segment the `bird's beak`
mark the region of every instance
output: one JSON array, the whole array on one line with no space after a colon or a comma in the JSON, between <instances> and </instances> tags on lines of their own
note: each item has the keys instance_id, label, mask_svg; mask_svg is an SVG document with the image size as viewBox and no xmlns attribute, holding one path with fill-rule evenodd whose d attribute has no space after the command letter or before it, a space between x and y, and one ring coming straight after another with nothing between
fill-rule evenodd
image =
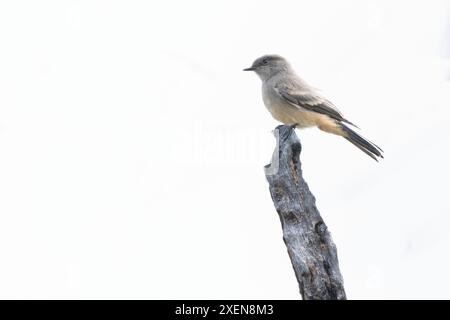
<instances>
[{"instance_id":1,"label":"bird's beak","mask_svg":"<svg viewBox=\"0 0 450 320\"><path fill-rule=\"evenodd\" d=\"M243 69L243 71L253 71L256 69L253 67L248 67L250 68Z\"/></svg>"}]
</instances>

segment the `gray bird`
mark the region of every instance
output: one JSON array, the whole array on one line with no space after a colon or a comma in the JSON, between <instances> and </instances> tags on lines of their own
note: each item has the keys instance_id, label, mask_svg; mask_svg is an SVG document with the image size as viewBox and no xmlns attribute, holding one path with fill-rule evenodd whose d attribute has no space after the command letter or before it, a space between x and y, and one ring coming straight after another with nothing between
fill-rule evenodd
<instances>
[{"instance_id":1,"label":"gray bird","mask_svg":"<svg viewBox=\"0 0 450 320\"><path fill-rule=\"evenodd\" d=\"M297 75L291 67L287 60L278 55L265 55L255 60L251 67L243 70L246 71L253 71L262 79L262 94L264 103L266 107L275 119L287 125L291 125L300 128L317 126L320 130L330 133L341 136L345 138L372 158L378 161L377 157L383 158L382 151L378 146L362 137L348 126L349 125L356 127L353 123L344 118L340 111L328 100L322 96Z\"/></svg>"}]
</instances>

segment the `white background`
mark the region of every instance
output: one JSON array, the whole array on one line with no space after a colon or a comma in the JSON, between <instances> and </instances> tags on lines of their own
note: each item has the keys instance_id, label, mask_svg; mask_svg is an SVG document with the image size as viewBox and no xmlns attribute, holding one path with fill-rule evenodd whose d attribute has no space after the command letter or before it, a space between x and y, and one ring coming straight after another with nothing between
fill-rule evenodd
<instances>
[{"instance_id":1,"label":"white background","mask_svg":"<svg viewBox=\"0 0 450 320\"><path fill-rule=\"evenodd\" d=\"M377 164L345 140L311 129L297 132L303 144L302 159L305 178L316 197L317 204L335 240L348 297L352 299L449 298L450 240L449 168L450 102L450 7L448 1L311 1L0 1L0 298L193 298L230 298L299 299L298 286L282 239L280 222L271 200L262 167L270 161L275 142L271 132L278 123L272 119L262 103L259 79L253 74L240 71L264 53L279 53L287 58L303 78L320 89L352 121L361 127L364 135L385 149L385 160Z\"/></svg>"}]
</instances>

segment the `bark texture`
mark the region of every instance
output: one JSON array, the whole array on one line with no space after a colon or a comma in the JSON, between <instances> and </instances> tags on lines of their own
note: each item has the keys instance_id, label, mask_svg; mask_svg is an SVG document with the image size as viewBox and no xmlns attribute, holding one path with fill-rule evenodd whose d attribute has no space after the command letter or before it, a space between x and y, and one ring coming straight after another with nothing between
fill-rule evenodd
<instances>
[{"instance_id":1,"label":"bark texture","mask_svg":"<svg viewBox=\"0 0 450 320\"><path fill-rule=\"evenodd\" d=\"M300 160L301 144L293 128L289 126L281 125L276 128L274 132L277 140L277 144L270 164L265 167L265 172L271 195L282 225L283 238L297 278L301 294L304 300L345 300L346 296L339 267L336 247L328 230L315 204L315 198L309 189L307 184L303 179Z\"/></svg>"}]
</instances>

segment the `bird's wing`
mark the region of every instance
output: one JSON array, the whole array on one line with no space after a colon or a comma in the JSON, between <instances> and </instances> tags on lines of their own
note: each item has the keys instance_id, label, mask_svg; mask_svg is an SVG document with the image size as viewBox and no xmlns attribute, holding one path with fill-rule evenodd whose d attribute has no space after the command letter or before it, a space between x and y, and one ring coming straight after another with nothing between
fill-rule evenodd
<instances>
[{"instance_id":1,"label":"bird's wing","mask_svg":"<svg viewBox=\"0 0 450 320\"><path fill-rule=\"evenodd\" d=\"M311 88L300 89L284 84L279 85L275 86L275 90L278 95L292 105L298 108L302 108L310 111L315 112L326 115L335 120L344 122L352 125L356 127L357 126L345 119L339 110L328 100L312 90Z\"/></svg>"}]
</instances>

